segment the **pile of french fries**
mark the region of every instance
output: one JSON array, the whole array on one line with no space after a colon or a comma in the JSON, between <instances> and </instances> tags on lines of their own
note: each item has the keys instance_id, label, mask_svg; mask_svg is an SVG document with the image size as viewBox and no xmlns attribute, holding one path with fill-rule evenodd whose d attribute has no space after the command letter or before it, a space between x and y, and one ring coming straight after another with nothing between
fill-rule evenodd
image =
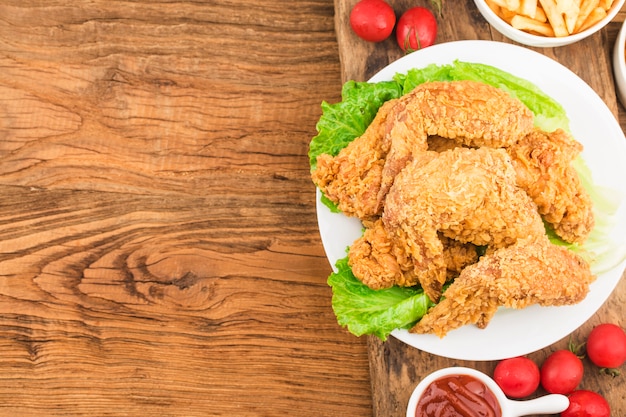
<instances>
[{"instance_id":1,"label":"pile of french fries","mask_svg":"<svg viewBox=\"0 0 626 417\"><path fill-rule=\"evenodd\" d=\"M515 28L529 33L551 37L562 37L581 32L592 26L607 16L608 11L611 7L613 0L486 0L489 7L500 17Z\"/></svg>"}]
</instances>

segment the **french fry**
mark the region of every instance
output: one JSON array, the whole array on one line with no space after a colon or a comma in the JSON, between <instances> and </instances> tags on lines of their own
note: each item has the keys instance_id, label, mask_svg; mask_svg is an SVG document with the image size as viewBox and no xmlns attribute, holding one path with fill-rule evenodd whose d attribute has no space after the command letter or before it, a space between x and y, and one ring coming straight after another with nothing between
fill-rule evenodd
<instances>
[{"instance_id":1,"label":"french fry","mask_svg":"<svg viewBox=\"0 0 626 417\"><path fill-rule=\"evenodd\" d=\"M503 20L509 24L511 24L511 19L517 14L514 12L509 10L505 7L501 7L496 3L500 0L485 0L488 6Z\"/></svg>"},{"instance_id":2,"label":"french fry","mask_svg":"<svg viewBox=\"0 0 626 417\"><path fill-rule=\"evenodd\" d=\"M515 11L519 9L520 5L520 0L505 0L506 4L506 8L511 11Z\"/></svg>"},{"instance_id":3,"label":"french fry","mask_svg":"<svg viewBox=\"0 0 626 417\"><path fill-rule=\"evenodd\" d=\"M547 17L543 8L539 7L537 7L536 13L534 19L541 22L547 22Z\"/></svg>"},{"instance_id":4,"label":"french fry","mask_svg":"<svg viewBox=\"0 0 626 417\"><path fill-rule=\"evenodd\" d=\"M601 20L607 15L606 10L601 7L598 7L593 10L585 21L580 27L580 31L583 31L587 29L595 24Z\"/></svg>"},{"instance_id":5,"label":"french fry","mask_svg":"<svg viewBox=\"0 0 626 417\"><path fill-rule=\"evenodd\" d=\"M556 4L556 8L559 13L563 16L568 34L572 34L574 32L577 19L580 12L579 5L576 0L557 0Z\"/></svg>"},{"instance_id":6,"label":"french fry","mask_svg":"<svg viewBox=\"0 0 626 417\"><path fill-rule=\"evenodd\" d=\"M546 22L541 22L522 15L515 15L511 21L511 25L515 28L525 31L538 34L549 37L554 37L554 32L552 26Z\"/></svg>"},{"instance_id":7,"label":"french fry","mask_svg":"<svg viewBox=\"0 0 626 417\"><path fill-rule=\"evenodd\" d=\"M501 7L495 1L491 0L485 0L485 2L490 9L494 11L497 15L500 15L500 11Z\"/></svg>"},{"instance_id":8,"label":"french fry","mask_svg":"<svg viewBox=\"0 0 626 417\"><path fill-rule=\"evenodd\" d=\"M614 0L600 0L599 5L600 8L601 6L604 10L608 11L611 8L613 1Z\"/></svg>"},{"instance_id":9,"label":"french fry","mask_svg":"<svg viewBox=\"0 0 626 417\"><path fill-rule=\"evenodd\" d=\"M486 4L503 20L510 24L510 20L507 20L503 14L502 13L503 8L499 5L493 0L485 0Z\"/></svg>"},{"instance_id":10,"label":"french fry","mask_svg":"<svg viewBox=\"0 0 626 417\"><path fill-rule=\"evenodd\" d=\"M580 32L580 29L585 21L591 13L595 8L599 7L599 0L582 0L579 15L575 27L575 32Z\"/></svg>"},{"instance_id":11,"label":"french fry","mask_svg":"<svg viewBox=\"0 0 626 417\"><path fill-rule=\"evenodd\" d=\"M485 0L488 6L501 18L515 28L530 33L550 37L564 37L587 29L606 17L608 11L615 0Z\"/></svg>"},{"instance_id":12,"label":"french fry","mask_svg":"<svg viewBox=\"0 0 626 417\"><path fill-rule=\"evenodd\" d=\"M501 10L501 14L504 20L510 23L512 18L518 15L516 12L508 10L509 9L502 8Z\"/></svg>"},{"instance_id":13,"label":"french fry","mask_svg":"<svg viewBox=\"0 0 626 417\"><path fill-rule=\"evenodd\" d=\"M520 5L519 12L523 15L534 19L536 18L537 10L537 0L521 0Z\"/></svg>"},{"instance_id":14,"label":"french fry","mask_svg":"<svg viewBox=\"0 0 626 417\"><path fill-rule=\"evenodd\" d=\"M495 4L496 5L500 8L506 8L508 7L506 1L504 0L491 0L487 2L490 7L491 7L491 4ZM496 11L496 10L492 8L492 10Z\"/></svg>"},{"instance_id":15,"label":"french fry","mask_svg":"<svg viewBox=\"0 0 626 417\"><path fill-rule=\"evenodd\" d=\"M556 1L554 0L539 0L539 2L542 6L551 25L554 32L554 36L559 37L567 36L570 34L567 30L565 22L562 14L558 11Z\"/></svg>"}]
</instances>

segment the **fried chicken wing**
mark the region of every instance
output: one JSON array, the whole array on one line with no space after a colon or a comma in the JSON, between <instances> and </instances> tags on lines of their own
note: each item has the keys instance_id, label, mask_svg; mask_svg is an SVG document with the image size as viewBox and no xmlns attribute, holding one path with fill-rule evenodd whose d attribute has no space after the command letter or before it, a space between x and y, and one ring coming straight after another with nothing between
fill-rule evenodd
<instances>
[{"instance_id":1,"label":"fried chicken wing","mask_svg":"<svg viewBox=\"0 0 626 417\"><path fill-rule=\"evenodd\" d=\"M473 81L455 81L453 82L433 82L421 84L410 93L399 99L395 106L392 119L387 120L388 132L384 140L389 141L389 154L385 163L379 200L383 200L395 177L415 153L415 149L406 145L415 142L426 143L428 137L434 135L455 140L459 145L476 146L504 147L514 143L532 130L534 119L532 112L520 101L510 96L505 92L490 85Z\"/></svg>"},{"instance_id":2,"label":"fried chicken wing","mask_svg":"<svg viewBox=\"0 0 626 417\"><path fill-rule=\"evenodd\" d=\"M335 157L325 154L320 155L317 159L317 167L312 173L312 180L326 196L337 205L344 214L362 219L367 219L381 214L378 200L382 171L388 150L384 145L383 141L386 131L385 123L391 111L394 107L396 100L390 100L381 107L373 120L363 134L354 140Z\"/></svg>"},{"instance_id":3,"label":"fried chicken wing","mask_svg":"<svg viewBox=\"0 0 626 417\"><path fill-rule=\"evenodd\" d=\"M398 174L414 157L428 150L428 137L434 135L452 139L461 145L503 147L516 142L532 130L533 116L529 109L518 100L511 97L506 93L489 85L472 81L455 81L424 83L399 99L389 101L379 110L374 120L363 135L356 139L335 157L324 155L318 157L316 170L312 174L313 180L326 196L336 203L345 214L367 219L380 215L386 195Z\"/></svg>"},{"instance_id":4,"label":"fried chicken wing","mask_svg":"<svg viewBox=\"0 0 626 417\"><path fill-rule=\"evenodd\" d=\"M547 133L536 130L527 135L519 141L506 149L510 155L517 174L518 185L528 193L538 206L539 212L561 238L570 243L583 243L595 225L592 202L588 194L581 184L578 174L572 163L582 150L582 145L564 131L559 129L551 133Z\"/></svg>"},{"instance_id":5,"label":"fried chicken wing","mask_svg":"<svg viewBox=\"0 0 626 417\"><path fill-rule=\"evenodd\" d=\"M410 142L413 135L421 135L426 140L428 136L436 135L455 140L460 144L475 147L485 146L497 148L511 145L533 130L534 117L531 111L520 101L512 97L502 90L483 83L469 81L431 82L422 84L398 100L393 111L394 119L389 121L390 125L388 139L398 139L402 142Z\"/></svg>"},{"instance_id":6,"label":"fried chicken wing","mask_svg":"<svg viewBox=\"0 0 626 417\"><path fill-rule=\"evenodd\" d=\"M440 234L455 241L498 248L512 244L522 237L546 235L543 224L535 205L525 192L516 186L514 171L508 156L504 150L487 148L457 148L440 153L424 152L416 157L397 177L385 200L385 207L382 217L382 228L375 233L385 235L384 239L369 239L370 253L389 253L388 247L378 246L379 241L404 251L400 269L401 277L394 273L395 284L401 285L419 282L428 296L434 301L438 300L447 276L447 268ZM388 285L390 276L381 277L380 272L386 268L377 258L359 256L371 264L366 268L358 268L356 260L352 260L354 276L373 288L379 280ZM371 266L378 262L378 268Z\"/></svg>"},{"instance_id":7,"label":"fried chicken wing","mask_svg":"<svg viewBox=\"0 0 626 417\"><path fill-rule=\"evenodd\" d=\"M360 277L365 284L373 289L389 288L394 285L403 286L412 286L420 284L418 277L414 270L414 264L406 249L388 235L381 220L381 219L367 225L363 236L355 241L349 250L349 264L355 276ZM438 236L443 256L438 259L442 263L440 268L445 269L446 280L450 280L459 275L463 268L474 263L479 259L476 245L463 243L440 235Z\"/></svg>"},{"instance_id":8,"label":"fried chicken wing","mask_svg":"<svg viewBox=\"0 0 626 417\"><path fill-rule=\"evenodd\" d=\"M448 237L463 242L491 246L496 248L512 244L521 237L531 236L543 236L545 231L535 204L516 184L516 174L505 150L485 148L457 148L440 153L429 152L423 157L417 158L399 174L385 201L385 209L382 217L386 228L391 231L405 225L417 230L429 224Z\"/></svg>"},{"instance_id":9,"label":"fried chicken wing","mask_svg":"<svg viewBox=\"0 0 626 417\"><path fill-rule=\"evenodd\" d=\"M519 309L535 304L546 306L557 306L577 303L583 300L589 291L589 285L595 278L586 262L577 255L563 247L554 245L546 238L519 239L514 245L499 249L490 254L483 256L477 263L465 268L460 275L445 291L443 299L426 314L410 331L416 333L433 333L442 337L452 330L468 324L475 324L481 328L486 327L498 308L502 306Z\"/></svg>"}]
</instances>

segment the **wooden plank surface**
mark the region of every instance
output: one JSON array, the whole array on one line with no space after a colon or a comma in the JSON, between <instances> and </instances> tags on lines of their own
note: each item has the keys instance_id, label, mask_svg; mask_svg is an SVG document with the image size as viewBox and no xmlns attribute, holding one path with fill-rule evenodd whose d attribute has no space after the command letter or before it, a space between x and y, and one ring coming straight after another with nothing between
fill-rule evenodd
<instances>
[{"instance_id":1,"label":"wooden plank surface","mask_svg":"<svg viewBox=\"0 0 626 417\"><path fill-rule=\"evenodd\" d=\"M337 325L326 280L331 270L320 242L307 154L322 100L339 99L340 79L332 0L309 0L294 7L292 0L181 0L2 0L0 8L0 417L110 416L311 416L371 416L370 385L365 341L349 336Z\"/></svg>"},{"instance_id":2,"label":"wooden plank surface","mask_svg":"<svg viewBox=\"0 0 626 417\"><path fill-rule=\"evenodd\" d=\"M411 391L420 379L434 370L449 366L469 366L491 374L496 362L479 362L452 360L417 350L392 337L383 343L375 337L368 337L368 346L374 415L382 417L403 416ZM617 19L607 28L577 44L558 48L530 48L562 63L576 73L596 91L619 120L623 129L626 125L626 113L616 99L610 59L613 43L624 15L621 11ZM366 43L354 35L349 26L349 13L356 0L335 0L335 21L338 40L343 82L350 79L361 81L367 80L379 70L402 55L393 38L378 44ZM484 39L513 43L491 28L478 12L472 0L444 0L443 15L438 18L439 26L437 43L465 39ZM610 401L614 416L626 416L626 394L623 388L623 376L617 381L606 375L598 373L598 369L585 360L585 378L581 387L601 392ZM623 323L626 312L626 279L622 279L615 291L606 303L594 316L571 335L574 340L583 340L593 326L602 322ZM552 351L567 347L569 336L551 346L528 355L540 364ZM398 15L404 10L415 5L429 5L426 1L399 1L389 1Z\"/></svg>"}]
</instances>

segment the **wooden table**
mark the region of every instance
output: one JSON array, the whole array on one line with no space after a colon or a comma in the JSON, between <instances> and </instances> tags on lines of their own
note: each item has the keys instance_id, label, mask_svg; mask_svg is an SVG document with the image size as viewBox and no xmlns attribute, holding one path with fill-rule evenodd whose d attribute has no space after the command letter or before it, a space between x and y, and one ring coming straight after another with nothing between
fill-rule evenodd
<instances>
[{"instance_id":1,"label":"wooden table","mask_svg":"<svg viewBox=\"0 0 626 417\"><path fill-rule=\"evenodd\" d=\"M329 304L331 293L325 282L330 270L319 239L307 155L322 101L338 101L342 80L349 76L364 78L399 55L388 43L372 47L364 61L350 57L345 22L348 1L312 0L295 3L287 0L127 1L4 0L0 2L0 416L384 416L400 415L413 379L426 371L457 362L407 349L392 338L385 345L371 339L353 337L338 326ZM559 60L590 65L585 77L626 126L626 119L613 94L608 54L624 14L587 44L542 52ZM503 38L489 28L468 1L447 0L439 40ZM602 311L580 329L582 333L599 320L623 321L624 281ZM591 376L584 382L611 397L614 407L624 407L623 381ZM591 64L585 53L595 51ZM410 2L396 1L397 9Z\"/></svg>"}]
</instances>

